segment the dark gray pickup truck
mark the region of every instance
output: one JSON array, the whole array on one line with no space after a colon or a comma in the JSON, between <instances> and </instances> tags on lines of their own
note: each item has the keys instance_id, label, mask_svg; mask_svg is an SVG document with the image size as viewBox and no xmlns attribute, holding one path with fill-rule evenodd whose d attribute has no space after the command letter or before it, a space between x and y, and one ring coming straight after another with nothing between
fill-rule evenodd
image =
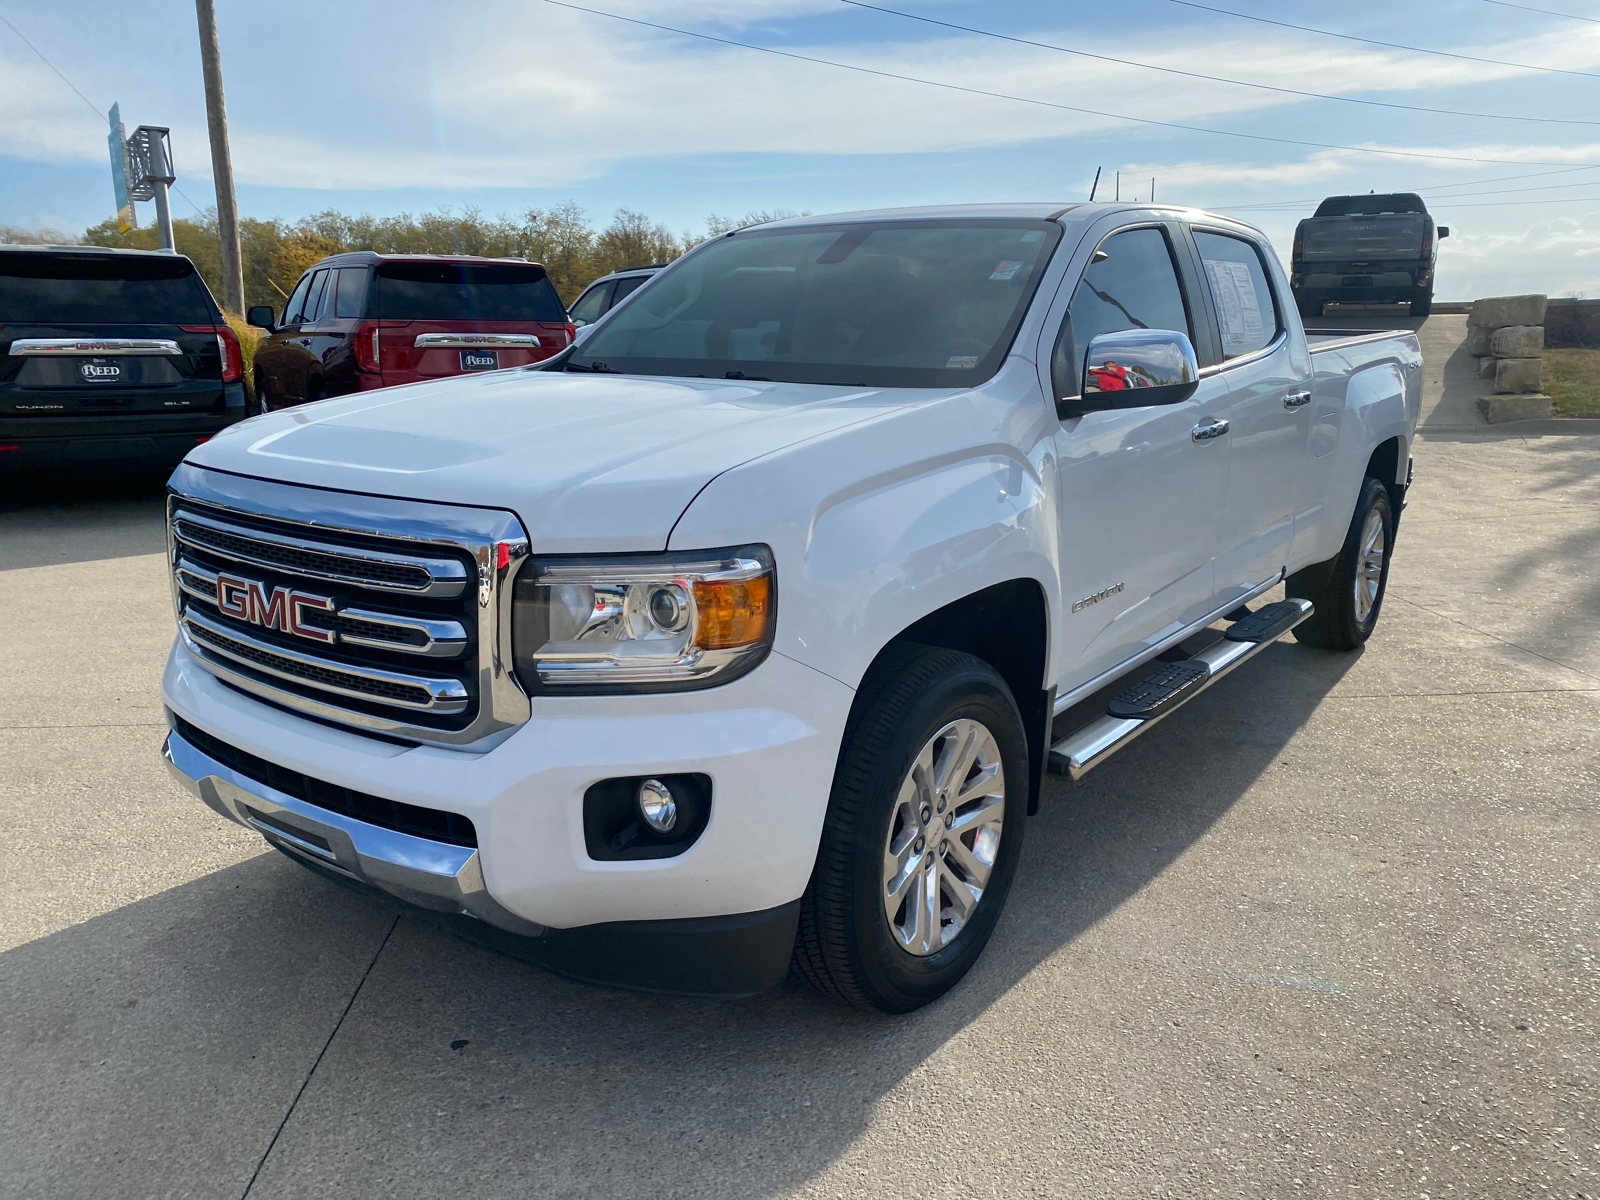
<instances>
[{"instance_id":1,"label":"dark gray pickup truck","mask_svg":"<svg viewBox=\"0 0 1600 1200\"><path fill-rule=\"evenodd\" d=\"M1427 316L1431 310L1438 242L1449 235L1448 227L1436 226L1419 195L1402 193L1329 197L1320 204L1313 216L1300 222L1293 241L1290 287L1302 316L1320 317L1325 303L1409 303L1411 316Z\"/></svg>"}]
</instances>

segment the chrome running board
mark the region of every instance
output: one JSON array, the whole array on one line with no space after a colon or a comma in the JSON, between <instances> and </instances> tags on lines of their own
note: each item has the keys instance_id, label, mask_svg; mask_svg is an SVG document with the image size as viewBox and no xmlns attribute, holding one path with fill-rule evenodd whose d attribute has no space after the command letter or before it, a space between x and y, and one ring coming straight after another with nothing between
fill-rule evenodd
<instances>
[{"instance_id":1,"label":"chrome running board","mask_svg":"<svg viewBox=\"0 0 1600 1200\"><path fill-rule=\"evenodd\" d=\"M1282 638L1314 613L1314 606L1306 599L1291 599L1268 605L1233 625L1218 642L1179 664L1170 664L1113 698L1106 712L1051 746L1048 765L1050 772L1077 780L1150 728L1192 700L1219 679Z\"/></svg>"}]
</instances>

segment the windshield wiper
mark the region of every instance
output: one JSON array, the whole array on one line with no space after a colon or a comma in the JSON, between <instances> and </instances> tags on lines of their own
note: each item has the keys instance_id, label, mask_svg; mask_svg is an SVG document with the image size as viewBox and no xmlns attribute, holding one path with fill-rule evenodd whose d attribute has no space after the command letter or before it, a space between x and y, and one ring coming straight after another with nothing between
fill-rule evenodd
<instances>
[{"instance_id":1,"label":"windshield wiper","mask_svg":"<svg viewBox=\"0 0 1600 1200\"><path fill-rule=\"evenodd\" d=\"M732 370L725 373L724 378L732 380L771 382L770 377L748 375L741 371L737 370Z\"/></svg>"},{"instance_id":2,"label":"windshield wiper","mask_svg":"<svg viewBox=\"0 0 1600 1200\"><path fill-rule=\"evenodd\" d=\"M599 360L586 365L570 362L566 365L565 370L575 372L606 373L619 373Z\"/></svg>"}]
</instances>

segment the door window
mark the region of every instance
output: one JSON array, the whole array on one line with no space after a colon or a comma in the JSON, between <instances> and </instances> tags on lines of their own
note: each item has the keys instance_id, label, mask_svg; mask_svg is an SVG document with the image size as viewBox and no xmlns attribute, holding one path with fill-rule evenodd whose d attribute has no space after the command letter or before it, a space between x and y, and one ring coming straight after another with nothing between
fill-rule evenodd
<instances>
[{"instance_id":1,"label":"door window","mask_svg":"<svg viewBox=\"0 0 1600 1200\"><path fill-rule=\"evenodd\" d=\"M620 279L615 285L615 290L611 303L613 307L649 280L647 276Z\"/></svg>"},{"instance_id":2,"label":"door window","mask_svg":"<svg viewBox=\"0 0 1600 1200\"><path fill-rule=\"evenodd\" d=\"M302 318L302 323L311 324L320 319L326 297L326 285L329 277L333 272L325 269L316 271L312 277L310 289L308 293Z\"/></svg>"},{"instance_id":3,"label":"door window","mask_svg":"<svg viewBox=\"0 0 1600 1200\"><path fill-rule=\"evenodd\" d=\"M1246 239L1195 230L1194 235L1214 301L1226 359L1252 353L1269 345L1277 336L1280 325L1272 293L1257 247Z\"/></svg>"},{"instance_id":4,"label":"door window","mask_svg":"<svg viewBox=\"0 0 1600 1200\"><path fill-rule=\"evenodd\" d=\"M304 304L309 288L311 277L309 274L302 278L285 307L282 325L289 326L300 323Z\"/></svg>"},{"instance_id":5,"label":"door window","mask_svg":"<svg viewBox=\"0 0 1600 1200\"><path fill-rule=\"evenodd\" d=\"M1099 245L1075 292L1053 348L1051 367L1053 386L1058 401L1081 396L1083 358L1094 336L1132 329L1174 330L1192 338L1187 308L1166 234L1159 228L1144 228L1114 234Z\"/></svg>"},{"instance_id":6,"label":"door window","mask_svg":"<svg viewBox=\"0 0 1600 1200\"><path fill-rule=\"evenodd\" d=\"M608 296L614 284L608 283L592 287L584 293L570 311L570 318L575 325L591 324L606 311Z\"/></svg>"},{"instance_id":7,"label":"door window","mask_svg":"<svg viewBox=\"0 0 1600 1200\"><path fill-rule=\"evenodd\" d=\"M363 267L339 269L334 311L338 318L359 318L364 315L369 275L368 269Z\"/></svg>"}]
</instances>

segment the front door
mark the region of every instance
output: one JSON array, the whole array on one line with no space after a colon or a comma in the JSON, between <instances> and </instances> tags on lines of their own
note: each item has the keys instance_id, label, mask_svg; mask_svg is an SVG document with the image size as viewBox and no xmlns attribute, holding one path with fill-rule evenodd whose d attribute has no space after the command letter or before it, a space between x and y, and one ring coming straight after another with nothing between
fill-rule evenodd
<instances>
[{"instance_id":1,"label":"front door","mask_svg":"<svg viewBox=\"0 0 1600 1200\"><path fill-rule=\"evenodd\" d=\"M1058 689L1064 693L1133 657L1214 608L1213 563L1226 487L1229 448L1227 436L1196 437L1227 417L1227 384L1214 375L1202 379L1196 394L1182 403L1095 411L1063 419L1056 434L1063 613L1059 614L1055 663L1061 668ZM1176 231L1156 222L1117 230L1113 217L1078 250L1091 259L1062 289L1071 299L1055 330L1047 367L1052 393L1058 400L1081 395L1083 358L1094 336L1129 329L1173 329L1194 340L1193 310L1199 298L1187 295L1174 261Z\"/></svg>"},{"instance_id":2,"label":"front door","mask_svg":"<svg viewBox=\"0 0 1600 1200\"><path fill-rule=\"evenodd\" d=\"M1289 337L1282 307L1269 281L1263 248L1243 234L1194 228L1192 233L1221 341L1221 374L1229 386L1227 418L1230 422L1229 480L1217 551L1216 585L1223 598L1242 595L1283 569L1290 556L1296 501L1301 492L1312 419L1309 351Z\"/></svg>"}]
</instances>

